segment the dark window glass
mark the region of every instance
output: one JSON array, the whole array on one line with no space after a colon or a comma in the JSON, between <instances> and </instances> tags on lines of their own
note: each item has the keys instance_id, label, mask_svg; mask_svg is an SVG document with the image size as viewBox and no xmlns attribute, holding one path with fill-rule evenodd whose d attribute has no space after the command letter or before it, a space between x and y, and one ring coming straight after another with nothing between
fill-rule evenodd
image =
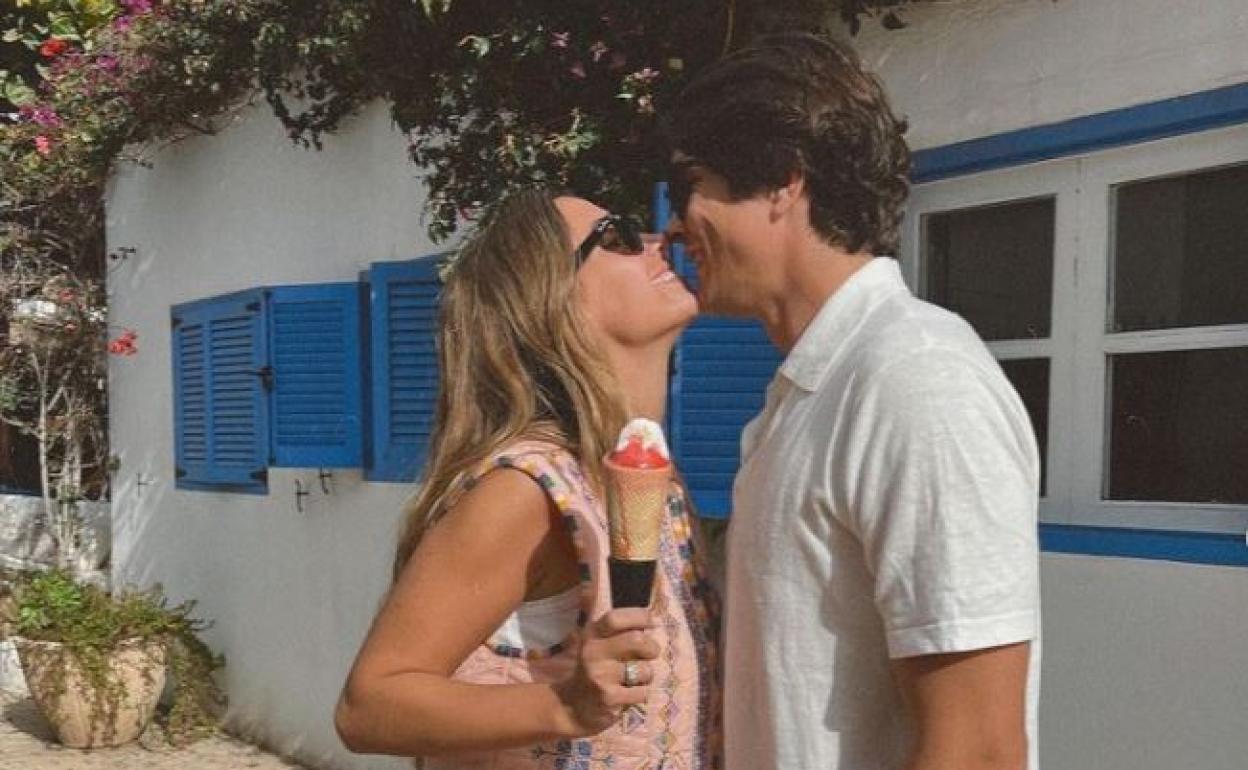
<instances>
[{"instance_id":1,"label":"dark window glass","mask_svg":"<svg viewBox=\"0 0 1248 770\"><path fill-rule=\"evenodd\" d=\"M1248 348L1221 349L1113 355L1109 359L1111 410L1108 499L1205 503L1248 503Z\"/></svg>"},{"instance_id":2,"label":"dark window glass","mask_svg":"<svg viewBox=\"0 0 1248 770\"><path fill-rule=\"evenodd\" d=\"M986 340L1045 338L1050 334L1055 212L1054 198L1043 198L925 216L925 297L963 316Z\"/></svg>"},{"instance_id":3,"label":"dark window glass","mask_svg":"<svg viewBox=\"0 0 1248 770\"><path fill-rule=\"evenodd\" d=\"M1021 397L1030 418L1038 443L1041 462L1041 493L1047 495L1047 435L1048 427L1050 364L1047 358L1003 360L1000 363L1007 377Z\"/></svg>"},{"instance_id":4,"label":"dark window glass","mask_svg":"<svg viewBox=\"0 0 1248 770\"><path fill-rule=\"evenodd\" d=\"M1114 294L1109 331L1124 331L1248 322L1248 165L1120 185L1114 191L1115 208L1112 282Z\"/></svg>"}]
</instances>

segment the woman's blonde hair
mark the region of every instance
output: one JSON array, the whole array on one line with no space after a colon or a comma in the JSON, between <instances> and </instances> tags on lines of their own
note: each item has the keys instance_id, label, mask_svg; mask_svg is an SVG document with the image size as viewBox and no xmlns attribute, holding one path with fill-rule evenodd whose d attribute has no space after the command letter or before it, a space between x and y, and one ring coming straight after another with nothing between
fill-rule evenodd
<instances>
[{"instance_id":1,"label":"woman's blonde hair","mask_svg":"<svg viewBox=\"0 0 1248 770\"><path fill-rule=\"evenodd\" d=\"M521 438L543 439L561 445L578 458L592 483L602 489L602 458L627 420L617 380L604 355L595 345L573 299L575 268L570 237L550 191L530 189L513 193L494 208L459 250L452 267L446 271L440 303L438 340L439 382L435 424L420 488L409 505L394 564L394 577L398 576L425 533L446 511L465 477L500 447Z\"/></svg>"}]
</instances>

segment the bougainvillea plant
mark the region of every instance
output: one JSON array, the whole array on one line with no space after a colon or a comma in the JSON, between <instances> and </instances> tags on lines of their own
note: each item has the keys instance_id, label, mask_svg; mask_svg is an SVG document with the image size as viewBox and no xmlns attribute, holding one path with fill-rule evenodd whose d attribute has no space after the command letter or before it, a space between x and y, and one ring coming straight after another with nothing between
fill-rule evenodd
<instances>
[{"instance_id":1,"label":"bougainvillea plant","mask_svg":"<svg viewBox=\"0 0 1248 770\"><path fill-rule=\"evenodd\" d=\"M105 355L132 356L136 337L123 331L110 342L103 321L103 194L110 171L120 159L138 160L153 145L220 130L239 111L264 100L295 142L313 147L365 104L384 99L428 185L426 227L439 239L513 187L538 182L571 188L617 210L643 211L653 182L665 171L657 135L659 116L691 75L757 33L787 26L818 30L875 17L888 28L902 24L893 9L915 0L619 0L15 0L0 12L0 274L33 270L41 277L0 298L0 323L11 329L21 314L46 310L59 324L42 329L60 336L55 355L80 354L54 366L76 374L73 402L52 400L60 416L43 424L46 446L77 446L43 487L71 499L82 492L80 452L102 450ZM11 377L6 367L0 402L29 407L50 384ZM4 361L34 361L11 334L0 341ZM76 298L60 296L56 276ZM94 422L82 419L82 409L97 410ZM55 385L46 396L71 392Z\"/></svg>"}]
</instances>

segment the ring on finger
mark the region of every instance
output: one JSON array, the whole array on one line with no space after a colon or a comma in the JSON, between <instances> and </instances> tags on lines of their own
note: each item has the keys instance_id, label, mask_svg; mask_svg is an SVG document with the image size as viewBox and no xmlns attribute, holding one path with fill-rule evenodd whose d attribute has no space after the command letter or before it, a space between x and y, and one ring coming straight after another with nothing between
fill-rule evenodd
<instances>
[{"instance_id":1,"label":"ring on finger","mask_svg":"<svg viewBox=\"0 0 1248 770\"><path fill-rule=\"evenodd\" d=\"M623 665L623 673L622 684L626 687L634 687L641 684L641 664L637 661L626 661Z\"/></svg>"}]
</instances>

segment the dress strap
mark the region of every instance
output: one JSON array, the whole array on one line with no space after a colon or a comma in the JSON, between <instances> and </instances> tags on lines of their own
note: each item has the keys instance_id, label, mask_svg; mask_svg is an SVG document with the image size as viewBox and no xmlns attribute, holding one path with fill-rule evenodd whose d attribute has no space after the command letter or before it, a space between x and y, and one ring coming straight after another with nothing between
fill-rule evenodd
<instances>
[{"instance_id":1,"label":"dress strap","mask_svg":"<svg viewBox=\"0 0 1248 770\"><path fill-rule=\"evenodd\" d=\"M577 615L576 630L582 629L589 620L598 596L597 579L601 558L602 538L595 536L595 522L605 514L585 483L578 460L564 448L542 442L526 442L511 445L490 456L464 482L464 492L473 487L487 474L501 467L521 471L534 480L557 509L573 543L577 557L580 595L580 610ZM567 649L574 635L570 634L567 638L549 647L533 649L520 648L504 643L495 636L486 641L486 645L495 653L506 657L532 659L552 657Z\"/></svg>"}]
</instances>

